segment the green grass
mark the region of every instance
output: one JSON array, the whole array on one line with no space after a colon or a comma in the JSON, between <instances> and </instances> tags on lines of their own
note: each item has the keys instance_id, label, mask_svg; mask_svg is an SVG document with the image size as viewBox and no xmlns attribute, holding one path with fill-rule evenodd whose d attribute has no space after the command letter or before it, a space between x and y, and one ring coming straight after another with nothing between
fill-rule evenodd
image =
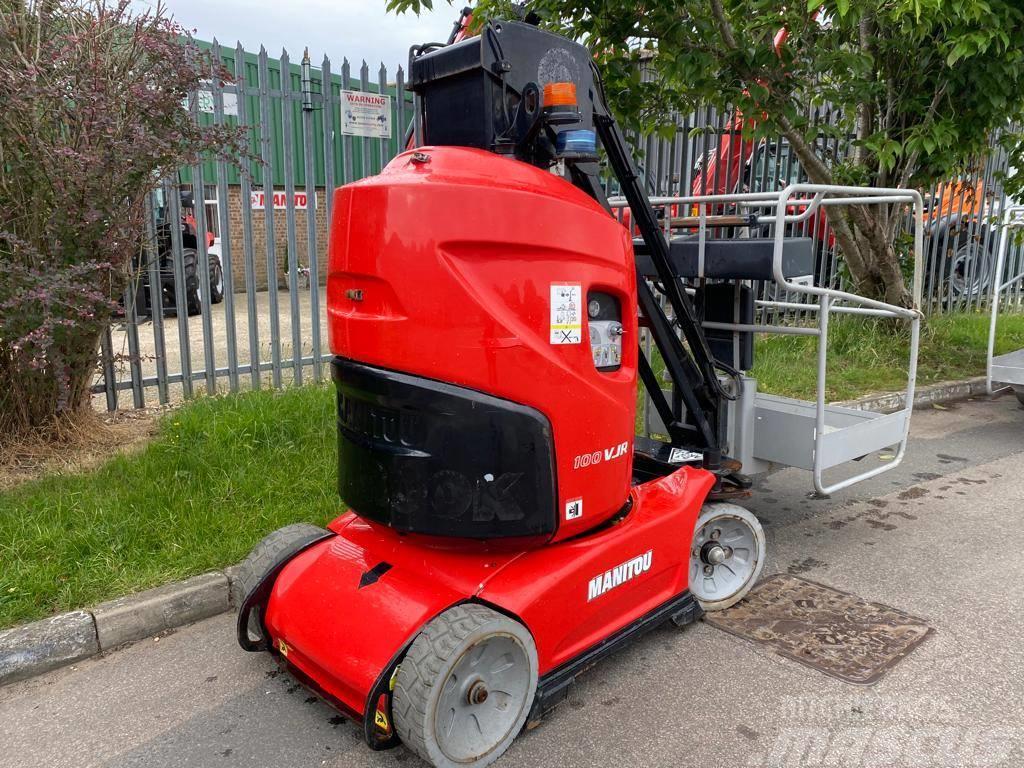
<instances>
[{"instance_id":1,"label":"green grass","mask_svg":"<svg viewBox=\"0 0 1024 768\"><path fill-rule=\"evenodd\" d=\"M907 354L909 333L896 333L883 322L850 316L833 317L830 328L826 399L831 401L851 399L872 392L902 390L906 385ZM922 325L918 365L918 386L984 374L989 318L980 314L933 315ZM816 392L817 338L811 337L768 335L757 338L753 375L758 381L759 391L812 400ZM1002 317L998 328L996 354L1024 348L1024 316Z\"/></svg>"},{"instance_id":2,"label":"green grass","mask_svg":"<svg viewBox=\"0 0 1024 768\"><path fill-rule=\"evenodd\" d=\"M198 400L169 414L160 423L158 436L138 454L113 458L95 471L74 475L45 477L0 494L0 627L90 605L103 600L231 564L242 559L257 540L272 529L301 519L323 525L343 510L336 492L336 438L333 397L325 387L306 387L277 393L265 391Z\"/></svg>"},{"instance_id":3,"label":"green grass","mask_svg":"<svg viewBox=\"0 0 1024 768\"><path fill-rule=\"evenodd\" d=\"M75 608L238 562L267 531L301 520L324 524L343 510L336 493L334 399L325 387L308 387L276 392L265 391L194 401L162 419L157 437L140 453L113 458L96 470L75 475L49 476L0 493L0 627ZM867 392L903 388L906 341L876 323L845 317L832 324L828 399L848 399ZM922 333L919 384L983 374L988 319L978 314L931 318ZM809 399L814 396L816 340L799 337L762 337L758 339L756 376L763 391ZM998 348L1000 352L1024 347L1024 316L1002 319Z\"/></svg>"}]
</instances>

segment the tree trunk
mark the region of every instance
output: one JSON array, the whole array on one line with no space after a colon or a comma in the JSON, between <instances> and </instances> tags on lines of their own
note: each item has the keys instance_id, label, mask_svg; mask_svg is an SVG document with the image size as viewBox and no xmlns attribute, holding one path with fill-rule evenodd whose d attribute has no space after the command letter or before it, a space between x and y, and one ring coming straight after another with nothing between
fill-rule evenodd
<instances>
[{"instance_id":1,"label":"tree trunk","mask_svg":"<svg viewBox=\"0 0 1024 768\"><path fill-rule=\"evenodd\" d=\"M913 305L913 298L906 286L892 238L888 237L878 213L865 206L852 205L841 208L833 207L829 209L828 222L834 232L837 244L849 268L856 292L869 298L908 308ZM830 171L804 139L803 135L783 118L780 122L783 132L812 182L818 184L834 184Z\"/></svg>"}]
</instances>

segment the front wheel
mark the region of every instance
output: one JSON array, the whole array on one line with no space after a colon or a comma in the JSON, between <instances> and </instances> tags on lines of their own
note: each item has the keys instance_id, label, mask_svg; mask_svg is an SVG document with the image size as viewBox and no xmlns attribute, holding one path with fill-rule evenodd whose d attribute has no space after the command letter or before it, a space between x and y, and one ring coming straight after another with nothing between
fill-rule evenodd
<instances>
[{"instance_id":1,"label":"front wheel","mask_svg":"<svg viewBox=\"0 0 1024 768\"><path fill-rule=\"evenodd\" d=\"M396 732L407 747L436 768L477 768L488 765L503 754L523 727L532 706L538 682L538 658L532 635L522 624L483 605L467 604L453 607L433 619L415 639L397 671L392 707Z\"/></svg>"},{"instance_id":2,"label":"front wheel","mask_svg":"<svg viewBox=\"0 0 1024 768\"><path fill-rule=\"evenodd\" d=\"M222 302L224 298L224 278L222 265L219 257L215 254L209 254L210 282L210 304L218 304Z\"/></svg>"},{"instance_id":3,"label":"front wheel","mask_svg":"<svg viewBox=\"0 0 1024 768\"><path fill-rule=\"evenodd\" d=\"M722 610L735 604L745 596L757 581L764 566L765 556L765 537L761 524L751 512L737 505L729 503L710 503L705 505L697 521L691 548L689 588L704 610L710 612Z\"/></svg>"}]
</instances>

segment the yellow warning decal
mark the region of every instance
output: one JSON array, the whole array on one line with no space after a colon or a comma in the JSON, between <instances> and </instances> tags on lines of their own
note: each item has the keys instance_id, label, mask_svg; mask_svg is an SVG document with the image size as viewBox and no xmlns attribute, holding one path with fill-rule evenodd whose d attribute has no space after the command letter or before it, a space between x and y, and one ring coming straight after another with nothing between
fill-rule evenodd
<instances>
[{"instance_id":1,"label":"yellow warning decal","mask_svg":"<svg viewBox=\"0 0 1024 768\"><path fill-rule=\"evenodd\" d=\"M375 712L375 725L385 732L389 732L390 728L387 717L384 712L377 710Z\"/></svg>"},{"instance_id":2,"label":"yellow warning decal","mask_svg":"<svg viewBox=\"0 0 1024 768\"><path fill-rule=\"evenodd\" d=\"M290 648L283 639L278 641L278 648L282 656L287 658Z\"/></svg>"}]
</instances>

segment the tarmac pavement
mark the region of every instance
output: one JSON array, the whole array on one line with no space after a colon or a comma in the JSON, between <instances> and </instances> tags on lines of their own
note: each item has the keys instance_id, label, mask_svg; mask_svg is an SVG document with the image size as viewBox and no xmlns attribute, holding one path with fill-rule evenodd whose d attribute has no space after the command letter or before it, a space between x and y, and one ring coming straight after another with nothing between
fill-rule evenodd
<instances>
[{"instance_id":1,"label":"tarmac pavement","mask_svg":"<svg viewBox=\"0 0 1024 768\"><path fill-rule=\"evenodd\" d=\"M810 475L791 469L763 479L748 505L766 524L769 557L765 573L789 572L925 618L936 631L872 687L852 686L702 623L683 629L661 628L583 675L565 702L536 730L523 734L497 766L650 766L910 768L1024 765L1024 533L1024 412L1012 396L920 411L914 417L912 442L904 466L826 500L809 499ZM243 653L234 642L233 616L225 614L80 664L0 689L0 768L246 766L274 768L422 765L404 749L375 753L366 748L360 730L284 675L268 656Z\"/></svg>"}]
</instances>

